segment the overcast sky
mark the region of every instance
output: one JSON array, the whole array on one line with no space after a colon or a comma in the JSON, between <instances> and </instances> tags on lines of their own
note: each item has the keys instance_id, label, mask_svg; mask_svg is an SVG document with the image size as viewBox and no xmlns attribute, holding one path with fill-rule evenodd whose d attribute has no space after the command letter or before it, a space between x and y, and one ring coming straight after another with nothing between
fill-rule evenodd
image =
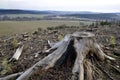
<instances>
[{"instance_id":1,"label":"overcast sky","mask_svg":"<svg viewBox=\"0 0 120 80\"><path fill-rule=\"evenodd\" d=\"M0 8L3 9L1 8L8 9L21 9L36 10L52 10L67 11L87 11L102 12L120 12L120 0L0 0Z\"/></svg>"}]
</instances>

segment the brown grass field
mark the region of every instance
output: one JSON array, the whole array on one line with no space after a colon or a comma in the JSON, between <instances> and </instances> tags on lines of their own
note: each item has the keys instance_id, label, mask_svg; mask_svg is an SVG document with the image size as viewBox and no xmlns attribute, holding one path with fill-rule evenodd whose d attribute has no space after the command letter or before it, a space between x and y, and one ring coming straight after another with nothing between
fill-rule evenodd
<instances>
[{"instance_id":1,"label":"brown grass field","mask_svg":"<svg viewBox=\"0 0 120 80\"><path fill-rule=\"evenodd\" d=\"M38 18L42 18L46 16L49 16L51 14L7 14L5 15L11 18L22 17L29 17L27 18L31 17Z\"/></svg>"},{"instance_id":2,"label":"brown grass field","mask_svg":"<svg viewBox=\"0 0 120 80\"><path fill-rule=\"evenodd\" d=\"M81 26L80 23L82 23L88 25L92 23L89 21L78 21L64 20L41 20L39 21L0 21L0 36L6 35L10 36L9 35L17 34L25 32L31 32L37 30L37 28L43 28L44 29L48 27L53 27L65 24L65 25L72 26Z\"/></svg>"}]
</instances>

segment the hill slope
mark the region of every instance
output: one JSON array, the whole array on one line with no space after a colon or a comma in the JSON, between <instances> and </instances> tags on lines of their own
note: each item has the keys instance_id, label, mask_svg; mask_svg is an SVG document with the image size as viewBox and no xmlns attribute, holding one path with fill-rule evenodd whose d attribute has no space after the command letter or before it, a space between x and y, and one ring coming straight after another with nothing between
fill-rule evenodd
<instances>
[{"instance_id":1,"label":"hill slope","mask_svg":"<svg viewBox=\"0 0 120 80\"><path fill-rule=\"evenodd\" d=\"M117 15L120 13L98 13L94 14L75 14L65 15L63 16L70 17L82 18L95 19L115 19L120 20L120 15Z\"/></svg>"},{"instance_id":2,"label":"hill slope","mask_svg":"<svg viewBox=\"0 0 120 80\"><path fill-rule=\"evenodd\" d=\"M25 10L11 9L0 9L0 13L1 15L8 14L47 14L58 15L64 17L62 16L67 17L71 17L80 18L95 19L101 20L102 19L113 19L120 20L120 13L101 13L86 11L48 11L50 10L46 11L42 11L30 10Z\"/></svg>"}]
</instances>

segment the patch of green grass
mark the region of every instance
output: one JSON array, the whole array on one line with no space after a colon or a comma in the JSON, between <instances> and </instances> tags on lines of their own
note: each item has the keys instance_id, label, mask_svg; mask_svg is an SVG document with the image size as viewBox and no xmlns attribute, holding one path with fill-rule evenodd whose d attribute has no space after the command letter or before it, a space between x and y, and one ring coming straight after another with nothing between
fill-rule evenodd
<instances>
[{"instance_id":1,"label":"patch of green grass","mask_svg":"<svg viewBox=\"0 0 120 80\"><path fill-rule=\"evenodd\" d=\"M13 44L14 50L18 45L18 40L14 37L12 41L12 46Z\"/></svg>"},{"instance_id":2,"label":"patch of green grass","mask_svg":"<svg viewBox=\"0 0 120 80\"><path fill-rule=\"evenodd\" d=\"M8 64L8 62L7 58L5 58L1 61L0 62L1 65L0 66L2 66L3 69L0 71L0 75L3 75L9 72L12 72L12 68L11 70L12 65L10 64Z\"/></svg>"},{"instance_id":3,"label":"patch of green grass","mask_svg":"<svg viewBox=\"0 0 120 80\"><path fill-rule=\"evenodd\" d=\"M114 36L110 36L110 40L109 41L110 45L114 47L116 43L116 40Z\"/></svg>"},{"instance_id":4,"label":"patch of green grass","mask_svg":"<svg viewBox=\"0 0 120 80\"><path fill-rule=\"evenodd\" d=\"M58 35L58 39L59 41L63 39L63 36L62 35Z\"/></svg>"}]
</instances>

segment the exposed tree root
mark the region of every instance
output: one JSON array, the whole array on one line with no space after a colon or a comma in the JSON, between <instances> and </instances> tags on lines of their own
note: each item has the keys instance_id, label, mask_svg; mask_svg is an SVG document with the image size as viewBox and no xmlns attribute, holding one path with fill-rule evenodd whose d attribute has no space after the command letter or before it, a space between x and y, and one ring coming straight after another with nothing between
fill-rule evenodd
<instances>
[{"instance_id":1,"label":"exposed tree root","mask_svg":"<svg viewBox=\"0 0 120 80\"><path fill-rule=\"evenodd\" d=\"M110 66L116 70L116 71L120 73L120 70L116 67L110 64L109 63Z\"/></svg>"},{"instance_id":2,"label":"exposed tree root","mask_svg":"<svg viewBox=\"0 0 120 80\"><path fill-rule=\"evenodd\" d=\"M90 63L87 59L84 63L85 68L86 72L86 80L93 80L93 75L92 66L91 61Z\"/></svg>"},{"instance_id":3,"label":"exposed tree root","mask_svg":"<svg viewBox=\"0 0 120 80\"><path fill-rule=\"evenodd\" d=\"M110 74L101 67L101 65L97 63L98 67L99 65L100 70L101 70L112 80L116 80L114 78L110 76Z\"/></svg>"}]
</instances>

